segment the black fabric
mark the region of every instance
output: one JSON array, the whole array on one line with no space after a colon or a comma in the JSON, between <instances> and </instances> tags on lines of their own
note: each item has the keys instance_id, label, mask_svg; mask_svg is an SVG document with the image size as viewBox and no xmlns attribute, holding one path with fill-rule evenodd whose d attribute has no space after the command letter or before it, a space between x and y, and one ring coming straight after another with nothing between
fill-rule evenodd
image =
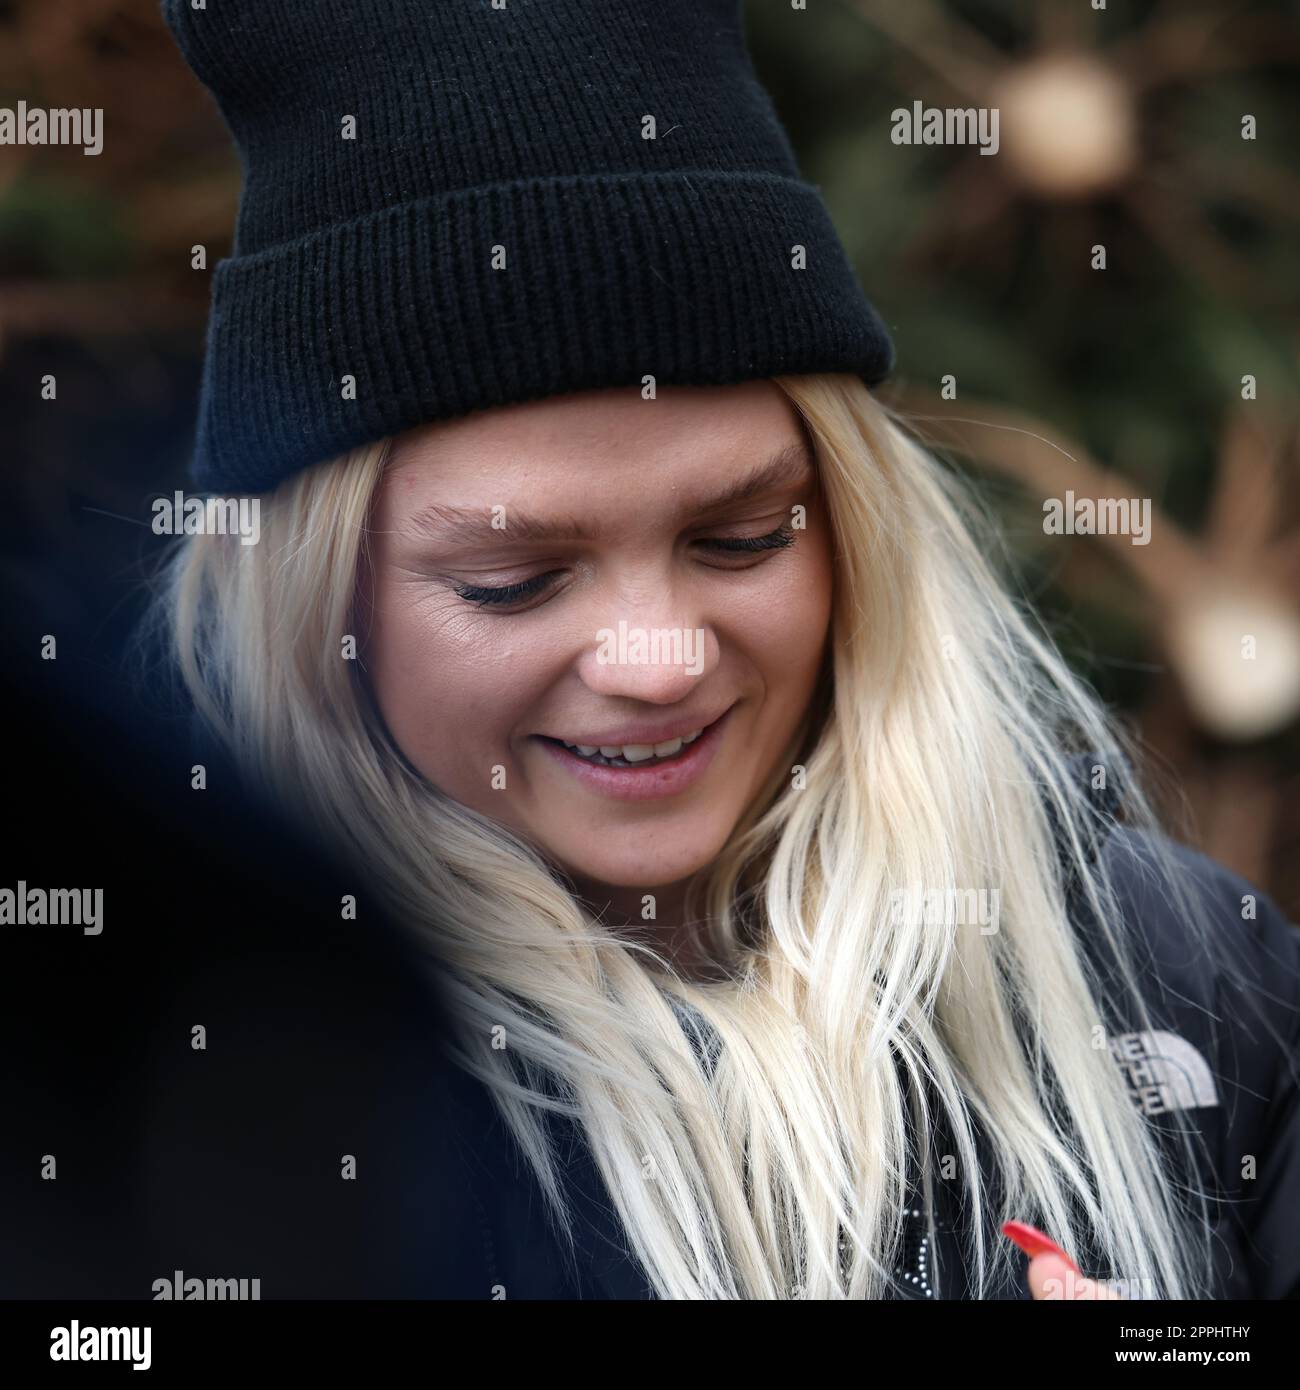
<instances>
[{"instance_id":1,"label":"black fabric","mask_svg":"<svg viewBox=\"0 0 1300 1390\"><path fill-rule=\"evenodd\" d=\"M1207 916L1213 934L1202 946L1152 867L1148 837L1127 831L1112 836L1105 851L1124 888L1125 917L1141 926L1138 972L1159 1039L1111 1049L1136 1102L1163 1137L1171 1161L1181 1163L1181 1149L1172 1142L1177 1128L1190 1127L1197 1137L1194 1179L1214 1195L1211 1212L1219 1298L1300 1298L1300 933L1273 901L1238 875L1184 846L1171 845L1185 889ZM1109 950L1081 907L1079 917L1084 942L1103 971L1112 963ZM1119 1017L1111 1022L1112 1035L1126 1028Z\"/></svg>"},{"instance_id":2,"label":"black fabric","mask_svg":"<svg viewBox=\"0 0 1300 1390\"><path fill-rule=\"evenodd\" d=\"M486 0L220 0L196 11L187 0L163 0L163 12L189 64L212 91L239 147L245 177L232 256L215 267L194 469L197 485L208 490L267 491L294 470L427 421L578 389L655 384L725 384L786 373L843 371L877 384L893 366L888 332L862 292L817 188L803 181L787 136L750 63L738 0L513 0L499 9Z\"/></svg>"},{"instance_id":3,"label":"black fabric","mask_svg":"<svg viewBox=\"0 0 1300 1390\"><path fill-rule=\"evenodd\" d=\"M1119 989L1102 990L1101 1003L1113 1060L1128 1084L1130 1096L1154 1130L1176 1184L1205 1191L1210 1197L1213 1299L1300 1298L1300 933L1273 901L1221 865L1183 846L1165 842L1187 891L1210 925L1211 937L1204 945L1191 933L1158 869L1150 836L1116 826L1100 849L1115 880L1125 923L1135 928L1137 974L1155 1036L1149 1036ZM938 1184L940 1268L938 1297L971 1298L973 1272L962 1262L956 1237L966 1221L957 1184ZM1104 980L1114 978L1114 954L1086 905L1076 898L1071 911L1085 954ZM1027 1284L1018 1278L993 1291L993 1298L1029 1298ZM1193 1137L1191 1163L1176 1136L1181 1129ZM1123 1271L1103 1271L1085 1262L1086 1272L1122 1278ZM1254 1156L1255 1175L1244 1178L1246 1160ZM1188 1212L1199 1214L1199 1204L1187 1197ZM1255 915L1243 917L1246 902Z\"/></svg>"}]
</instances>

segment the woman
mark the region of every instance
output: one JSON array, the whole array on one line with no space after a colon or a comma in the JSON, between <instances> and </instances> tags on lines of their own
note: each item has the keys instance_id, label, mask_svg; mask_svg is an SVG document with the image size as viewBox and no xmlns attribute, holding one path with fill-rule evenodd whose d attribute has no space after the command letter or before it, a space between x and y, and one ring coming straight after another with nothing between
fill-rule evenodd
<instances>
[{"instance_id":1,"label":"woman","mask_svg":"<svg viewBox=\"0 0 1300 1390\"><path fill-rule=\"evenodd\" d=\"M973 508L869 390L888 372L892 351L748 63L735 4L447 6L432 24L419 5L229 4L205 13L173 0L167 17L240 141L247 175L234 256L217 270L195 475L210 492L260 494L260 539L195 534L178 556L164 616L195 708L252 781L312 824L356 866L367 896L427 942L449 985L459 1063L486 1086L569 1253L578 1204L561 1136L575 1137L636 1275L663 1298L1281 1296L1300 1275L1296 1252L1275 1229L1300 1168L1295 1116L1296 943L1276 907L1159 837L1105 714L998 583ZM1039 1226L1106 1289L1076 1282L1060 1255L1024 1262L999 1230L1010 1219ZM1266 1192L1239 1165L1253 1139L1268 1140ZM1268 1101L1241 1131L1233 1099L1255 1089ZM347 59L365 45L366 83Z\"/></svg>"}]
</instances>

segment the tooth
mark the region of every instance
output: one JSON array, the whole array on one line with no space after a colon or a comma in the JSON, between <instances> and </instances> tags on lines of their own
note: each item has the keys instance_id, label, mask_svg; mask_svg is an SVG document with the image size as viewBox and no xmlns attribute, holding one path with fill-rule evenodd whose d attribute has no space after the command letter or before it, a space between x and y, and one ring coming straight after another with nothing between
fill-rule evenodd
<instances>
[{"instance_id":1,"label":"tooth","mask_svg":"<svg viewBox=\"0 0 1300 1390\"><path fill-rule=\"evenodd\" d=\"M688 735L654 744L638 744L618 746L595 746L575 744L565 740L560 740L567 748L584 757L590 757L598 752L607 759L620 759L628 763L645 761L655 757L670 757L679 752L682 747L693 742L705 731L700 729Z\"/></svg>"}]
</instances>

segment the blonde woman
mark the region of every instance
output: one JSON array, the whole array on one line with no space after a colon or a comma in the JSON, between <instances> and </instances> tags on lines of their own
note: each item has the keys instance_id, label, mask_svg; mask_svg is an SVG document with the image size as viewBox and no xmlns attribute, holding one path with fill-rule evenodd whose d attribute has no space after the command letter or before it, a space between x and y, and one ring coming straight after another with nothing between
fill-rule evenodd
<instances>
[{"instance_id":1,"label":"blonde woman","mask_svg":"<svg viewBox=\"0 0 1300 1390\"><path fill-rule=\"evenodd\" d=\"M366 896L426 945L453 1012L455 1062L487 1092L548 1217L544 1239L512 1246L499 1185L486 1185L487 1248L451 1251L480 1297L554 1267L555 1288L583 1288L590 1208L608 1208L615 1266L595 1287L668 1298L1282 1297L1300 1282L1296 938L1273 904L1156 832L1116 730L994 573L991 543L959 487L872 394L893 355L748 63L735 4L480 6L421 7L233 4L205 14L175 0L167 16L241 142L247 175L234 256L217 269L196 465L200 487L259 500L259 539L194 534L177 555L160 613L197 716L254 784L341 852ZM366 45L365 83L346 58Z\"/></svg>"}]
</instances>

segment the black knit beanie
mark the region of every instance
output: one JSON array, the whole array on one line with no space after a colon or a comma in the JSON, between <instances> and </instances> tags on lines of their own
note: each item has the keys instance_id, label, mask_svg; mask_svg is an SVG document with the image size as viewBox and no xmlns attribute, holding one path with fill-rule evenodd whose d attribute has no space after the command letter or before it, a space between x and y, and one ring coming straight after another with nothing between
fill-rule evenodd
<instances>
[{"instance_id":1,"label":"black knit beanie","mask_svg":"<svg viewBox=\"0 0 1300 1390\"><path fill-rule=\"evenodd\" d=\"M564 392L609 386L728 383L786 373L846 371L876 385L893 366L890 338L857 282L817 189L801 179L789 141L749 62L739 0L163 0L164 14L190 65L215 96L240 150L244 179L232 256L215 267L194 464L195 484L208 491L268 491L297 469L424 422Z\"/></svg>"}]
</instances>

